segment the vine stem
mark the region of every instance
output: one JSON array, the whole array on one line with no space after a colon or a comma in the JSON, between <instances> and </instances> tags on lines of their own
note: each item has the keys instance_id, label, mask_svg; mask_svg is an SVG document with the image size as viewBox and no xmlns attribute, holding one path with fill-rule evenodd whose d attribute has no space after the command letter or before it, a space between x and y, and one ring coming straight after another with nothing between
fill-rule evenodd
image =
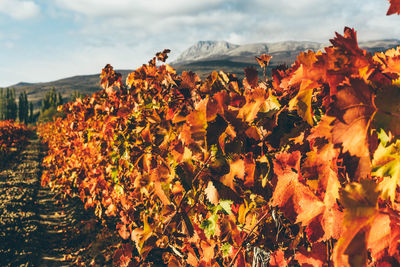
<instances>
[{"instance_id":1,"label":"vine stem","mask_svg":"<svg viewBox=\"0 0 400 267\"><path fill-rule=\"evenodd\" d=\"M196 181L205 168L208 164L211 159L211 154L204 163L204 164L195 176L192 181L192 183ZM186 196L190 190L186 191L185 192L185 193L182 198L178 206L177 211L177 213L180 209Z\"/></svg>"},{"instance_id":2,"label":"vine stem","mask_svg":"<svg viewBox=\"0 0 400 267\"><path fill-rule=\"evenodd\" d=\"M204 164L195 176L192 181L192 183L197 180L197 179L203 171L211 159L211 155L209 155L209 156L205 162L204 163ZM176 210L176 214L178 214L183 204L183 202L187 195L190 190L187 191L186 190L181 200L178 205L177 209ZM170 220L164 228L163 232L163 236L164 234L169 225L172 220Z\"/></svg>"},{"instance_id":3,"label":"vine stem","mask_svg":"<svg viewBox=\"0 0 400 267\"><path fill-rule=\"evenodd\" d=\"M245 243L247 242L249 238L252 234L254 231L262 221L266 218L269 213L269 209L257 222L253 227L249 233L248 233L246 237L242 242L239 248L234 257L229 265L231 267L232 267L236 260Z\"/></svg>"}]
</instances>

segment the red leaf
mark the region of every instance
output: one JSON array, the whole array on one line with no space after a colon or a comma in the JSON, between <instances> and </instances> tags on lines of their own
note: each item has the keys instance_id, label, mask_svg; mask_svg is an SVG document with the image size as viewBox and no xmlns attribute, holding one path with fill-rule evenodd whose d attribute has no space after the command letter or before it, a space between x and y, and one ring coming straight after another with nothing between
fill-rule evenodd
<instances>
[{"instance_id":1,"label":"red leaf","mask_svg":"<svg viewBox=\"0 0 400 267\"><path fill-rule=\"evenodd\" d=\"M119 233L122 238L126 240L127 239L129 238L131 234L129 230L127 228L125 224L117 224L118 233Z\"/></svg>"},{"instance_id":2,"label":"red leaf","mask_svg":"<svg viewBox=\"0 0 400 267\"><path fill-rule=\"evenodd\" d=\"M396 13L400 15L400 0L389 0L390 4L390 6L388 10L386 15L389 15L396 14Z\"/></svg>"},{"instance_id":3,"label":"red leaf","mask_svg":"<svg viewBox=\"0 0 400 267\"><path fill-rule=\"evenodd\" d=\"M254 88L256 88L258 83L258 72L256 68L252 67L247 67L244 69L245 73L245 78L243 82L245 87Z\"/></svg>"},{"instance_id":4,"label":"red leaf","mask_svg":"<svg viewBox=\"0 0 400 267\"><path fill-rule=\"evenodd\" d=\"M279 249L275 251L271 254L271 256L269 264L270 267L286 267L288 264L285 258L284 257L284 252L280 249Z\"/></svg>"},{"instance_id":5,"label":"red leaf","mask_svg":"<svg viewBox=\"0 0 400 267\"><path fill-rule=\"evenodd\" d=\"M124 267L132 266L132 262L131 262L133 254L132 256L133 246L129 243L124 243L126 244L122 244L121 248L118 249L115 253L113 257L113 263L115 266L119 266Z\"/></svg>"},{"instance_id":6,"label":"red leaf","mask_svg":"<svg viewBox=\"0 0 400 267\"><path fill-rule=\"evenodd\" d=\"M324 205L312 192L310 189L299 181L300 171L300 152L297 151L291 154L283 153L276 156L276 160L274 162L274 170L277 182L273 194L271 204L274 206L278 206L284 209L285 216L292 218L296 218L296 222L300 222L304 225L309 224L312 219L323 211Z\"/></svg>"},{"instance_id":7,"label":"red leaf","mask_svg":"<svg viewBox=\"0 0 400 267\"><path fill-rule=\"evenodd\" d=\"M299 263L301 266L308 267L322 267L326 263L327 251L326 245L323 243L316 243L312 245L312 247L311 251L308 251L303 247L300 248L299 252L296 253L295 258Z\"/></svg>"}]
</instances>

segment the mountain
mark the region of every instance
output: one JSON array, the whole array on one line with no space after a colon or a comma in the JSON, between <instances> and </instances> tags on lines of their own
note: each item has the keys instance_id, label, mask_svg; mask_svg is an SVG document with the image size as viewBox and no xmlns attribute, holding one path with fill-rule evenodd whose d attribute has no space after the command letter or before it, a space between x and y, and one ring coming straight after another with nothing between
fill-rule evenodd
<instances>
[{"instance_id":1,"label":"mountain","mask_svg":"<svg viewBox=\"0 0 400 267\"><path fill-rule=\"evenodd\" d=\"M183 52L181 54L176 60L175 62L186 62L202 60L207 59L218 58L226 54L230 51L240 47L239 45L232 44L228 42L224 41L200 41ZM174 64L174 62L171 63Z\"/></svg>"},{"instance_id":2,"label":"mountain","mask_svg":"<svg viewBox=\"0 0 400 267\"><path fill-rule=\"evenodd\" d=\"M84 95L89 95L99 90L100 90L100 74L95 74L91 75L82 75L65 78L58 80L49 82L37 83L30 83L22 82L8 87L10 88L14 88L16 93L17 100L20 92L26 91L28 96L29 101L33 102L36 108L40 107L41 100L47 92L48 92L53 88L55 88L57 92L60 92L65 100L69 99L73 93L77 91ZM115 70L122 74L123 80L126 79L127 75L133 71L131 70Z\"/></svg>"},{"instance_id":3,"label":"mountain","mask_svg":"<svg viewBox=\"0 0 400 267\"><path fill-rule=\"evenodd\" d=\"M290 41L270 43L260 43L240 45L234 44L224 41L200 41L187 49L174 61L171 64L176 66L189 64L200 61L226 61L248 63L255 63L254 56L258 56L265 53L273 56L270 63L272 65L276 65L285 63L290 64L296 60L297 55L301 52L311 50L316 51L321 50L329 44L305 41ZM400 45L400 40L394 39L387 39L383 40L365 41L359 43L360 47L370 52L384 51L386 50Z\"/></svg>"},{"instance_id":4,"label":"mountain","mask_svg":"<svg viewBox=\"0 0 400 267\"><path fill-rule=\"evenodd\" d=\"M323 49L327 44L303 41L292 41L269 43L260 43L241 45L234 44L224 41L199 41L194 45L185 50L176 60L170 63L180 74L183 71L192 71L197 73L201 78L205 78L214 70L233 73L240 77L244 75L244 68L250 66L258 67L254 57L266 53L272 55L273 57L267 70L267 76L272 68L280 64L291 65L296 59L298 54L304 51L311 50L315 51ZM9 87L15 88L17 98L19 93L25 90L27 92L29 100L33 102L37 108L43 96L49 91L54 88L61 93L64 99L68 99L76 90L83 94L91 94L96 91L100 90L100 74L93 75L83 75L66 78L50 82L38 83L30 83L22 82ZM400 46L400 40L394 39L386 39L384 40L365 41L359 43L360 47L366 49L370 52L384 51L393 47ZM124 80L132 70L116 70L122 74Z\"/></svg>"},{"instance_id":5,"label":"mountain","mask_svg":"<svg viewBox=\"0 0 400 267\"><path fill-rule=\"evenodd\" d=\"M200 41L186 50L175 60L170 64L175 65L180 65L192 63L196 61L204 61L227 60L235 62L251 63L255 63L254 57L266 53L273 56L271 63L275 62L275 64L289 63L288 60L293 61L299 52L310 50L321 50L325 45L320 43L312 42L291 41L272 43L260 43L241 45L232 44L224 41Z\"/></svg>"},{"instance_id":6,"label":"mountain","mask_svg":"<svg viewBox=\"0 0 400 267\"><path fill-rule=\"evenodd\" d=\"M330 44L325 44L316 42L302 41L290 41L270 43L261 43L238 45L223 41L200 41L186 50L171 63L179 73L185 70L196 72L200 77L204 77L215 70L222 70L225 72L233 73L240 77L244 75L243 68L249 66L259 67L254 57L265 53L273 56L267 69L267 76L271 69L281 64L291 65L296 60L299 53L310 50L316 51L321 50ZM382 40L365 41L359 42L360 47L372 53L400 46L400 40L394 39L386 39Z\"/></svg>"}]
</instances>

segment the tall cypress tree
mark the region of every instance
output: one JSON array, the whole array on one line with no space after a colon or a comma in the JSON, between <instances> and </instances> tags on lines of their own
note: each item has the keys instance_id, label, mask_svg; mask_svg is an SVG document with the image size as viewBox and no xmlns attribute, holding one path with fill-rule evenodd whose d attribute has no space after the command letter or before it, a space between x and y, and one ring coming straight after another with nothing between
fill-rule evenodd
<instances>
[{"instance_id":1,"label":"tall cypress tree","mask_svg":"<svg viewBox=\"0 0 400 267\"><path fill-rule=\"evenodd\" d=\"M19 96L18 109L18 113L19 121L21 122L28 123L28 119L29 105L26 92L24 91L25 92L21 92Z\"/></svg>"},{"instance_id":2,"label":"tall cypress tree","mask_svg":"<svg viewBox=\"0 0 400 267\"><path fill-rule=\"evenodd\" d=\"M16 120L18 111L18 109L15 98L15 90L14 88L12 89L8 88L6 89L5 100L5 120Z\"/></svg>"},{"instance_id":3,"label":"tall cypress tree","mask_svg":"<svg viewBox=\"0 0 400 267\"><path fill-rule=\"evenodd\" d=\"M5 97L4 90L2 87L0 90L0 120L5 120Z\"/></svg>"}]
</instances>

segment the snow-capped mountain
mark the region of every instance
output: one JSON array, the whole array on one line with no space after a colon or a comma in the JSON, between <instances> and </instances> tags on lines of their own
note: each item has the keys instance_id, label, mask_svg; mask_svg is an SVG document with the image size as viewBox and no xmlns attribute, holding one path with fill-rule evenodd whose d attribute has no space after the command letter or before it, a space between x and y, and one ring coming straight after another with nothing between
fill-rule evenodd
<instances>
[{"instance_id":1,"label":"snow-capped mountain","mask_svg":"<svg viewBox=\"0 0 400 267\"><path fill-rule=\"evenodd\" d=\"M251 63L255 63L254 56L258 56L264 53L272 55L271 64L283 64L281 63L291 64L296 58L299 53L310 50L316 51L321 50L330 44L325 44L316 42L302 41L289 41L270 43L260 43L240 45L234 44L224 41L200 41L190 47L180 54L172 64L176 65L180 65L194 62L216 60L227 60L235 62ZM360 47L366 49L371 52L383 51L400 45L400 40L394 39L390 39L386 40L377 40L360 42Z\"/></svg>"}]
</instances>

